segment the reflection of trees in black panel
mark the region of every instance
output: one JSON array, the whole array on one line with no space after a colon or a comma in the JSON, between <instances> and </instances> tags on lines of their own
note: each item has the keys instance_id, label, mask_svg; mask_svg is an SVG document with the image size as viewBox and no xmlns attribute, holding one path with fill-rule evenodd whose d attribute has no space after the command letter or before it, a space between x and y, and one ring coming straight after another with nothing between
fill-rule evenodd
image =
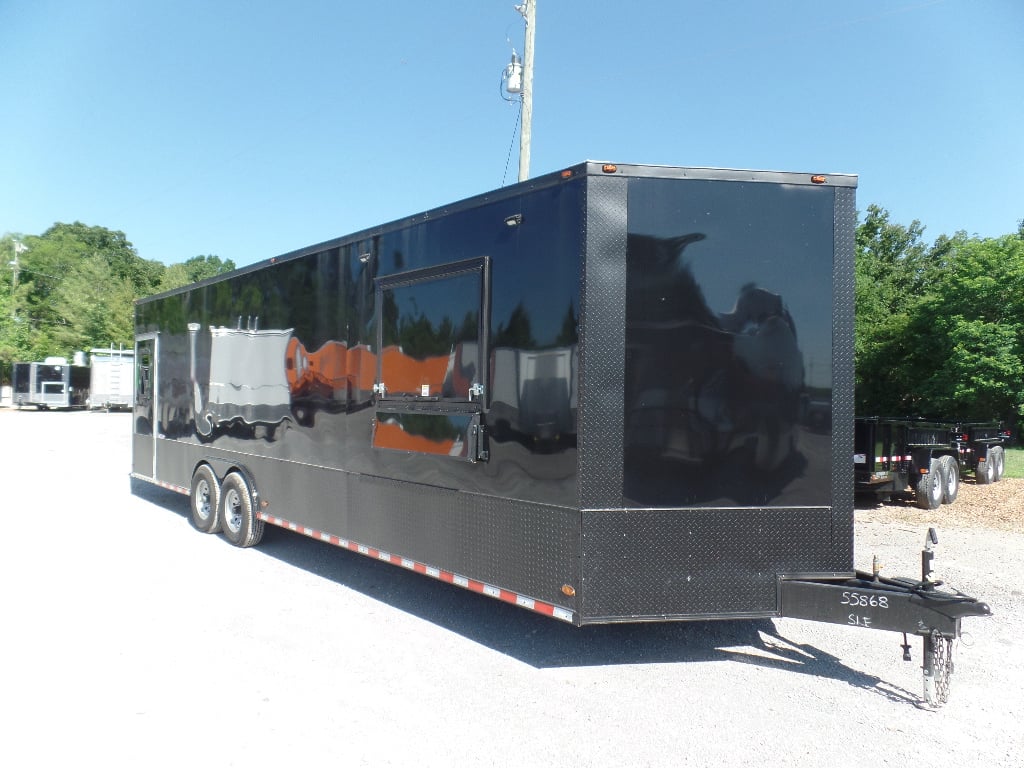
<instances>
[{"instance_id":1,"label":"reflection of trees in black panel","mask_svg":"<svg viewBox=\"0 0 1024 768\"><path fill-rule=\"evenodd\" d=\"M534 349L537 345L532 333L530 317L523 303L519 302L510 314L507 324L500 324L493 338L493 345L497 347L508 347L522 349Z\"/></svg>"},{"instance_id":2,"label":"reflection of trees in black panel","mask_svg":"<svg viewBox=\"0 0 1024 768\"><path fill-rule=\"evenodd\" d=\"M384 347L395 345L399 343L399 310L397 302L392 292L387 291L383 293L381 310L382 342Z\"/></svg>"},{"instance_id":3,"label":"reflection of trees in black panel","mask_svg":"<svg viewBox=\"0 0 1024 768\"><path fill-rule=\"evenodd\" d=\"M500 323L492 337L492 344L496 347L505 347L526 350L537 350L555 347L567 347L578 343L578 331L579 317L573 304L570 300L558 331L553 340L546 343L539 342L534 334L532 321L529 313L521 300L511 312L506 322Z\"/></svg>"},{"instance_id":4,"label":"reflection of trees in black panel","mask_svg":"<svg viewBox=\"0 0 1024 768\"><path fill-rule=\"evenodd\" d=\"M463 437L463 431L453 419L435 414L404 413L400 415L384 415L383 419L393 418L397 421L405 432L410 435L423 437L432 441L440 443L449 440L455 441Z\"/></svg>"},{"instance_id":5,"label":"reflection of trees in black panel","mask_svg":"<svg viewBox=\"0 0 1024 768\"><path fill-rule=\"evenodd\" d=\"M578 343L578 316L571 301L570 301L566 314L563 320L561 329L554 344L559 347L572 345Z\"/></svg>"},{"instance_id":6,"label":"reflection of trees in black panel","mask_svg":"<svg viewBox=\"0 0 1024 768\"><path fill-rule=\"evenodd\" d=\"M479 274L463 272L387 288L382 291L380 314L383 347L399 346L405 355L419 359L447 355L460 343L479 341L481 291ZM460 319L457 314L466 308Z\"/></svg>"},{"instance_id":7,"label":"reflection of trees in black panel","mask_svg":"<svg viewBox=\"0 0 1024 768\"><path fill-rule=\"evenodd\" d=\"M394 318L388 317L390 295L385 293L384 304L384 347L397 344L407 356L419 359L449 354L459 342L474 342L478 339L479 317L478 312L467 312L460 325L456 326L446 314L436 326L422 313L415 317L404 316L399 319L395 328Z\"/></svg>"}]
</instances>

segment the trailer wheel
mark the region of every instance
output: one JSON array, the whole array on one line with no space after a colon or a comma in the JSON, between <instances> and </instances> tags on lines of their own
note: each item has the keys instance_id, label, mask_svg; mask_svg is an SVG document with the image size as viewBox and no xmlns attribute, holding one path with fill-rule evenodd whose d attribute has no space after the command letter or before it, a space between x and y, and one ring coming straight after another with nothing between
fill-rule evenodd
<instances>
[{"instance_id":1,"label":"trailer wheel","mask_svg":"<svg viewBox=\"0 0 1024 768\"><path fill-rule=\"evenodd\" d=\"M209 466L204 464L198 467L194 472L191 483L190 504L190 516L192 524L197 530L207 533L217 533L221 527L221 519L219 514L221 487L214 473Z\"/></svg>"},{"instance_id":2,"label":"trailer wheel","mask_svg":"<svg viewBox=\"0 0 1024 768\"><path fill-rule=\"evenodd\" d=\"M920 476L915 487L915 501L918 507L925 509L936 509L941 505L943 497L943 479L941 465L938 459L931 459L928 472Z\"/></svg>"},{"instance_id":3,"label":"trailer wheel","mask_svg":"<svg viewBox=\"0 0 1024 768\"><path fill-rule=\"evenodd\" d=\"M992 449L994 468L994 476L993 481L997 482L1003 478L1005 467L1005 457L1004 450L1001 446L997 446Z\"/></svg>"},{"instance_id":4,"label":"trailer wheel","mask_svg":"<svg viewBox=\"0 0 1024 768\"><path fill-rule=\"evenodd\" d=\"M239 547L250 547L259 543L264 533L264 522L256 516L254 506L252 493L246 480L237 472L231 472L226 476L222 485L219 509L223 535L233 544Z\"/></svg>"},{"instance_id":5,"label":"trailer wheel","mask_svg":"<svg viewBox=\"0 0 1024 768\"><path fill-rule=\"evenodd\" d=\"M992 449L989 449L984 460L980 460L976 466L975 473L976 482L981 485L994 483L995 479L995 463Z\"/></svg>"},{"instance_id":6,"label":"trailer wheel","mask_svg":"<svg viewBox=\"0 0 1024 768\"><path fill-rule=\"evenodd\" d=\"M960 481L959 466L955 458L947 455L940 458L940 465L942 470L943 482L943 488L942 503L946 504L950 504L954 502L958 495Z\"/></svg>"}]
</instances>

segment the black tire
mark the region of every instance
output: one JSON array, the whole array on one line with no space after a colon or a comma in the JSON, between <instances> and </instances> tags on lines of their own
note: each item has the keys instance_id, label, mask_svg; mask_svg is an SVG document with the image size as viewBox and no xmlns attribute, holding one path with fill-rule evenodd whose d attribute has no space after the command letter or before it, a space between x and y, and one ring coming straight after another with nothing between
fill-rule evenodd
<instances>
[{"instance_id":1,"label":"black tire","mask_svg":"<svg viewBox=\"0 0 1024 768\"><path fill-rule=\"evenodd\" d=\"M959 465L955 458L949 455L941 457L940 462L943 479L943 488L942 503L947 504L953 503L957 499L960 482Z\"/></svg>"},{"instance_id":2,"label":"black tire","mask_svg":"<svg viewBox=\"0 0 1024 768\"><path fill-rule=\"evenodd\" d=\"M937 509L942 503L944 485L940 460L931 459L928 473L920 475L915 490L915 502L918 507L924 509Z\"/></svg>"},{"instance_id":3,"label":"black tire","mask_svg":"<svg viewBox=\"0 0 1024 768\"><path fill-rule=\"evenodd\" d=\"M994 482L997 482L1002 479L1005 469L1005 455L1003 447L997 446L990 450L993 455L994 467Z\"/></svg>"},{"instance_id":4,"label":"black tire","mask_svg":"<svg viewBox=\"0 0 1024 768\"><path fill-rule=\"evenodd\" d=\"M984 460L977 462L975 473L976 483L980 485L992 484L995 480L995 466L993 450L989 449Z\"/></svg>"},{"instance_id":5,"label":"black tire","mask_svg":"<svg viewBox=\"0 0 1024 768\"><path fill-rule=\"evenodd\" d=\"M246 480L238 472L231 472L224 479L221 489L219 512L222 533L226 539L236 546L244 548L253 546L259 543L263 536L265 525L256 515L252 493Z\"/></svg>"},{"instance_id":6,"label":"black tire","mask_svg":"<svg viewBox=\"0 0 1024 768\"><path fill-rule=\"evenodd\" d=\"M221 527L220 506L221 486L211 468L205 464L198 467L194 472L191 483L190 502L190 517L192 524L197 530L207 533L218 533Z\"/></svg>"}]
</instances>

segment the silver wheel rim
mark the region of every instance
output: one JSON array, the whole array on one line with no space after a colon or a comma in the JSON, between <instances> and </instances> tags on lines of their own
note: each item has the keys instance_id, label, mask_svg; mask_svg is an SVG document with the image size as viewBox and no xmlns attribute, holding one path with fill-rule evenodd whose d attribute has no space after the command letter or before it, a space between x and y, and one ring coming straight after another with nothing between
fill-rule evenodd
<instances>
[{"instance_id":1,"label":"silver wheel rim","mask_svg":"<svg viewBox=\"0 0 1024 768\"><path fill-rule=\"evenodd\" d=\"M226 515L225 524L232 533L236 533L240 530L242 517L241 508L241 500L240 496L236 490L232 488L226 491L225 496L225 507Z\"/></svg>"},{"instance_id":2,"label":"silver wheel rim","mask_svg":"<svg viewBox=\"0 0 1024 768\"><path fill-rule=\"evenodd\" d=\"M195 510L197 515L201 520L205 521L209 519L212 511L210 496L210 488L208 483L204 478L197 483L195 498Z\"/></svg>"}]
</instances>

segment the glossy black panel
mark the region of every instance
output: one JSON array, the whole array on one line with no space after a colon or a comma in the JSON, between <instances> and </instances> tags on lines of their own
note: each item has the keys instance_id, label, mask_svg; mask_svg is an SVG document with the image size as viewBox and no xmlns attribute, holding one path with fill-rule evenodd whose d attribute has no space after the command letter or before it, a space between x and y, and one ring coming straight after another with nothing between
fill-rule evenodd
<instances>
[{"instance_id":1,"label":"glossy black panel","mask_svg":"<svg viewBox=\"0 0 1024 768\"><path fill-rule=\"evenodd\" d=\"M283 459L403 481L423 482L510 498L573 506L577 503L576 472L577 349L583 203L580 183L570 182L389 228L138 305L137 333L160 331L159 434L217 450ZM487 461L457 462L437 453L374 449L374 406L404 402L471 402L489 436ZM176 482L186 483L192 467L175 467ZM383 399L372 391L379 378L386 388ZM516 227L505 222L513 213L522 216ZM482 395L469 396L474 384L482 385ZM157 462L174 461L167 452Z\"/></svg>"},{"instance_id":2,"label":"glossy black panel","mask_svg":"<svg viewBox=\"0 0 1024 768\"><path fill-rule=\"evenodd\" d=\"M830 505L832 353L833 191L814 187L754 183L633 179L630 183L628 207L625 414L625 503L659 507L757 505Z\"/></svg>"}]
</instances>

